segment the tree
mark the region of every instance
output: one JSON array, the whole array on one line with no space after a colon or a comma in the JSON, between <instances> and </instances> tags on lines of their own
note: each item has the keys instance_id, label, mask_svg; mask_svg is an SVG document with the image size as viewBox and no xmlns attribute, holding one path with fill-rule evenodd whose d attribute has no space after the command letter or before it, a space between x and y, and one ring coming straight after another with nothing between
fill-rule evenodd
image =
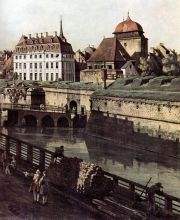
<instances>
[{"instance_id":1,"label":"tree","mask_svg":"<svg viewBox=\"0 0 180 220\"><path fill-rule=\"evenodd\" d=\"M176 52L174 51L176 50L170 50L172 51L168 54L167 55L166 57L162 59L163 69L163 73L166 75L172 76L173 75L180 75L180 63L179 58Z\"/></svg>"},{"instance_id":2,"label":"tree","mask_svg":"<svg viewBox=\"0 0 180 220\"><path fill-rule=\"evenodd\" d=\"M146 58L142 57L140 57L140 61L139 66L138 66L141 72L141 75L144 76L148 75L149 69L149 64Z\"/></svg>"}]
</instances>

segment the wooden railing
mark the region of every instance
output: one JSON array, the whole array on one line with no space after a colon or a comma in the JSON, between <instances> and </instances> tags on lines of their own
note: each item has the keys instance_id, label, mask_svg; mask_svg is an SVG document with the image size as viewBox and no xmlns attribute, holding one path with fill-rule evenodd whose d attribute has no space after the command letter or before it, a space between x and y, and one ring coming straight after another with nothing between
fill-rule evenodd
<instances>
[{"instance_id":1,"label":"wooden railing","mask_svg":"<svg viewBox=\"0 0 180 220\"><path fill-rule=\"evenodd\" d=\"M4 134L0 134L0 149L5 151L10 154L15 155L17 160L22 160L27 162L31 165L37 167L37 166L42 170L43 170L48 167L54 154L54 153L46 149L41 148L30 144L26 142L18 140L18 139L11 137L8 136Z\"/></svg>"},{"instance_id":2,"label":"wooden railing","mask_svg":"<svg viewBox=\"0 0 180 220\"><path fill-rule=\"evenodd\" d=\"M33 145L10 136L4 134L0 134L0 150L6 151L8 153L16 156L16 160L22 160L27 162L33 167L38 167L42 170L43 170L48 167L54 155L54 152ZM161 195L156 195L156 204L158 205L167 211L170 212L180 213L180 199L176 197L164 193ZM132 192L136 193L141 194L142 191L145 191L145 186L113 174L103 171L104 175L107 177L112 179L118 186L123 187L127 189ZM146 199L145 192L142 196L142 198Z\"/></svg>"},{"instance_id":3,"label":"wooden railing","mask_svg":"<svg viewBox=\"0 0 180 220\"><path fill-rule=\"evenodd\" d=\"M156 195L155 200L156 200L156 204L167 211L170 212L180 213L180 198L175 197L167 194L166 193L162 193L162 195ZM132 192L139 194L141 194L143 191L144 193L140 197L146 199L146 194L145 196L146 188L145 186L138 183L121 177L104 171L104 174L108 177L112 179L117 182L117 184L124 187L128 189Z\"/></svg>"}]
</instances>

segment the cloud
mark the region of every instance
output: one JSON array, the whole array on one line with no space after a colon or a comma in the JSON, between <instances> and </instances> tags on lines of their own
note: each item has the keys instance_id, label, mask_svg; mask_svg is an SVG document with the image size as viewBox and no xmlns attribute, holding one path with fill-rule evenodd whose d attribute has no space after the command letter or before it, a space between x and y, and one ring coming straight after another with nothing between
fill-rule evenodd
<instances>
[{"instance_id":1,"label":"cloud","mask_svg":"<svg viewBox=\"0 0 180 220\"><path fill-rule=\"evenodd\" d=\"M67 38L72 44L74 49L83 48L89 44L98 45L104 36L111 36L117 24L127 15L127 11L130 11L131 18L140 23L143 27L146 35L149 39L150 46L156 45L160 42L164 42L168 46L174 48L180 52L180 44L178 38L180 34L180 19L179 15L180 5L180 1L174 0L133 0L129 1L125 0L66 0L16 0L1 0L0 5L0 49L9 48L14 48L22 33L26 34L31 33L42 32L59 30L59 16L63 14L63 19L64 31Z\"/></svg>"}]
</instances>

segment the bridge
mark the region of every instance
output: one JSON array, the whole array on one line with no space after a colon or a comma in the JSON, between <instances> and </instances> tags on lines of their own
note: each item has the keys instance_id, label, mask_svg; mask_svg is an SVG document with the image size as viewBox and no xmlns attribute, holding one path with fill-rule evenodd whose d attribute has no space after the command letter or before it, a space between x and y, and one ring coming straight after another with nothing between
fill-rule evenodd
<instances>
[{"instance_id":1,"label":"bridge","mask_svg":"<svg viewBox=\"0 0 180 220\"><path fill-rule=\"evenodd\" d=\"M56 106L43 106L35 105L15 104L6 103L2 105L2 110L7 110L8 112L8 124L11 125L25 126L40 127L73 127L72 113L69 112L64 108Z\"/></svg>"},{"instance_id":2,"label":"bridge","mask_svg":"<svg viewBox=\"0 0 180 220\"><path fill-rule=\"evenodd\" d=\"M75 158L57 158L57 163L54 167L51 163L54 156L54 152L32 145L28 143L0 133L0 152L6 151L8 155L13 155L16 157L18 173L22 175L23 172L29 170L33 171L38 168L42 171L46 168L53 189L58 191L59 194L65 198L77 203L83 207L97 215L102 214L100 215L108 216L113 219L127 219L123 216L129 216L143 220L146 215L146 197L144 191L146 187L140 184L112 174L102 170L101 183L96 184L95 191L89 191L87 190L85 194L78 190L77 184L81 179L80 170L82 160ZM161 209L161 213L165 219L167 216L174 217L180 216L180 199L164 193L161 195L156 195L156 205ZM136 207L134 199L138 197L140 200ZM62 170L63 160L68 167L63 166L63 173ZM109 188L104 187L106 183L110 183ZM142 197L140 199L140 193Z\"/></svg>"},{"instance_id":3,"label":"bridge","mask_svg":"<svg viewBox=\"0 0 180 220\"><path fill-rule=\"evenodd\" d=\"M84 127L86 123L86 120L90 111L90 103L89 99L91 94L92 94L93 90L85 91L86 87L83 87L84 90L80 90L81 87L76 89L72 87L74 85L65 84L68 88L64 88L64 84L62 86L63 88L58 88L55 86L50 85L43 87L40 85L36 86L28 85L28 87L22 83L17 84L13 84L6 88L2 94L0 94L0 99L1 111L8 112L5 120L8 125L26 126L49 127ZM70 88L67 86L71 86Z\"/></svg>"}]
</instances>

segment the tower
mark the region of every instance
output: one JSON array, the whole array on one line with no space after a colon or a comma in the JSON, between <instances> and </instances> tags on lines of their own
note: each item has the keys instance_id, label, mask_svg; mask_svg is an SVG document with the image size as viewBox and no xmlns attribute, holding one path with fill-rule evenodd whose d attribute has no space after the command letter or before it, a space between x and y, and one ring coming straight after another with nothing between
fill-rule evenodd
<instances>
[{"instance_id":1,"label":"tower","mask_svg":"<svg viewBox=\"0 0 180 220\"><path fill-rule=\"evenodd\" d=\"M64 41L66 42L66 38L64 37L63 30L62 17L61 15L60 20L60 33L59 37Z\"/></svg>"},{"instance_id":2,"label":"tower","mask_svg":"<svg viewBox=\"0 0 180 220\"><path fill-rule=\"evenodd\" d=\"M134 21L130 18L129 12L128 11L127 19L122 22L119 23L113 33L115 38L117 38L120 42L124 48L128 53L131 57L131 58L136 60L141 56L146 57L148 53L148 40L149 39L145 38L144 33L142 26L138 23Z\"/></svg>"}]
</instances>

